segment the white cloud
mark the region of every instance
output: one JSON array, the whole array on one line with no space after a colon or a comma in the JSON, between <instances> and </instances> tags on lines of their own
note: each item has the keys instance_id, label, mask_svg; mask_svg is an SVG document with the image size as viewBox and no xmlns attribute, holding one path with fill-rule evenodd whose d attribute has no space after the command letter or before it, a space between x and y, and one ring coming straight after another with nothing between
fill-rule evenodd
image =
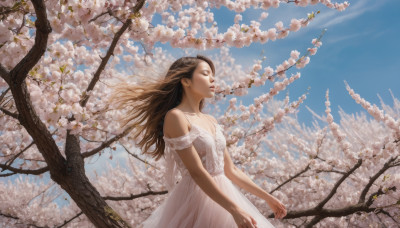
<instances>
[{"instance_id":1,"label":"white cloud","mask_svg":"<svg viewBox=\"0 0 400 228\"><path fill-rule=\"evenodd\" d=\"M380 5L382 5L384 1L373 1L359 0L354 3L354 6L351 2L350 5L345 11L339 12L335 10L331 11L328 12L318 17L318 15L316 18L312 26L313 27L324 28L345 22L347 22L352 19L360 16L367 12L367 11L374 10L378 9Z\"/></svg>"},{"instance_id":2,"label":"white cloud","mask_svg":"<svg viewBox=\"0 0 400 228\"><path fill-rule=\"evenodd\" d=\"M361 36L365 36L373 32L374 31L365 31L363 32L357 32L353 34L344 35L340 36L326 38L329 43L334 43L345 40Z\"/></svg>"}]
</instances>

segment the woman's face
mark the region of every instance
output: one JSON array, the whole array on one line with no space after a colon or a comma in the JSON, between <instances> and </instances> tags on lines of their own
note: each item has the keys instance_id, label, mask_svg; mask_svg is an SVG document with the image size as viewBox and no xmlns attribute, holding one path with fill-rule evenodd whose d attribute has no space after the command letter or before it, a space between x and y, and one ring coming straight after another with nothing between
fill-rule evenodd
<instances>
[{"instance_id":1,"label":"woman's face","mask_svg":"<svg viewBox=\"0 0 400 228\"><path fill-rule=\"evenodd\" d=\"M204 61L200 61L195 70L193 73L193 76L190 84L190 88L189 89L193 92L202 96L203 97L212 98L214 95L214 90L215 89L210 86L215 86L214 83L214 76L212 71L211 68L208 63Z\"/></svg>"}]
</instances>

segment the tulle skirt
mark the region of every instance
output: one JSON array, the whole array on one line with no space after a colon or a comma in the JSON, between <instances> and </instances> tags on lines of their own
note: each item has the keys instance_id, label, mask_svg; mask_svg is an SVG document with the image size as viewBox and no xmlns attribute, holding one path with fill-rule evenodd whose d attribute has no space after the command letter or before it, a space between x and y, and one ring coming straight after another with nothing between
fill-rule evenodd
<instances>
[{"instance_id":1,"label":"tulle skirt","mask_svg":"<svg viewBox=\"0 0 400 228\"><path fill-rule=\"evenodd\" d=\"M162 203L139 227L144 228L215 228L217 227L238 228L231 214L208 196L194 181L189 174L181 178L181 180L170 192L168 197ZM274 227L258 210L232 183L223 173L212 177L221 190L235 202L239 205L239 207L251 215L257 222L257 228L272 228Z\"/></svg>"}]
</instances>

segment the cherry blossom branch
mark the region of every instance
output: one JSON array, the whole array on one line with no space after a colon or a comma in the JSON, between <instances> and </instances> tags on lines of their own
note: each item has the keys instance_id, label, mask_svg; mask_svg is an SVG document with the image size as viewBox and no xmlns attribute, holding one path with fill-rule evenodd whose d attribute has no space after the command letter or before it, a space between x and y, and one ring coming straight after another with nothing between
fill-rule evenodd
<instances>
[{"instance_id":1,"label":"cherry blossom branch","mask_svg":"<svg viewBox=\"0 0 400 228\"><path fill-rule=\"evenodd\" d=\"M349 215L354 213L363 211L366 212L371 212L375 210L375 208L369 208L364 204L354 204L356 205L351 205L346 207L335 209L327 209L323 208L319 210L315 208L309 209L310 210L288 212L286 216L285 215L285 219L290 219L303 217L310 216L320 216L320 221L322 219L321 218L332 217L340 217ZM267 217L272 218L275 216L271 214Z\"/></svg>"},{"instance_id":2,"label":"cherry blossom branch","mask_svg":"<svg viewBox=\"0 0 400 228\"><path fill-rule=\"evenodd\" d=\"M48 35L52 30L49 22L47 18L46 10L44 2L39 0L32 0L33 6L34 6L37 19L35 22L36 30L35 42L33 46L25 57L12 69L10 73L13 86L20 86L27 76L29 71L36 65L46 50Z\"/></svg>"},{"instance_id":3,"label":"cherry blossom branch","mask_svg":"<svg viewBox=\"0 0 400 228\"><path fill-rule=\"evenodd\" d=\"M146 161L142 159L137 155L133 153L126 147L121 142L120 145L122 145L129 155L130 155L142 162L148 165L149 165L154 168L158 170L160 169L157 166L153 165Z\"/></svg>"},{"instance_id":4,"label":"cherry blossom branch","mask_svg":"<svg viewBox=\"0 0 400 228\"><path fill-rule=\"evenodd\" d=\"M381 213L387 216L393 220L393 221L399 225L400 228L400 222L399 222L394 218L392 217L394 216L389 215L391 214L386 211L382 209L377 213Z\"/></svg>"},{"instance_id":5,"label":"cherry blossom branch","mask_svg":"<svg viewBox=\"0 0 400 228\"><path fill-rule=\"evenodd\" d=\"M393 157L384 164L384 165L374 176L370 177L370 179L366 186L364 188L360 195L358 203L361 203L365 201L366 194L367 194L369 190L372 185L385 171L389 169L392 162L396 160L398 156L394 157Z\"/></svg>"},{"instance_id":6,"label":"cherry blossom branch","mask_svg":"<svg viewBox=\"0 0 400 228\"><path fill-rule=\"evenodd\" d=\"M299 51L292 51L291 56L287 62L285 59L285 62L277 67L275 71L270 67L265 67L263 75L262 73L261 78L266 77L269 81L274 81L277 75L284 76L284 73L294 66L296 65L297 68L302 68L309 63L310 59L309 59L308 55L315 55L316 51L322 44L321 39L326 31L325 28L321 33L318 38L314 38L311 43L313 44L313 48L308 48L306 54L305 54L299 58ZM244 88L250 88L255 83L256 79L251 79L248 84L249 85L244 86L240 84L237 86L229 89L227 92L226 89L218 90L218 87L215 92L217 95L222 93L224 98L227 94L232 94L239 95L234 92ZM253 71L257 71L261 69L261 66L255 65Z\"/></svg>"},{"instance_id":7,"label":"cherry blossom branch","mask_svg":"<svg viewBox=\"0 0 400 228\"><path fill-rule=\"evenodd\" d=\"M104 142L98 147L86 152L84 152L82 153L82 157L85 158L89 157L101 151L105 148L110 146L113 143L117 141L121 138L128 134L133 128L134 127L128 127L128 128L124 130L121 134L117 135L110 139Z\"/></svg>"},{"instance_id":8,"label":"cherry blossom branch","mask_svg":"<svg viewBox=\"0 0 400 228\"><path fill-rule=\"evenodd\" d=\"M355 158L353 154L351 153L349 149L351 145L346 139L346 134L342 132L339 128L338 124L337 124L333 121L333 117L331 113L329 97L329 89L327 89L326 94L326 103L325 101L327 118L326 119L328 123L328 125L335 139L346 156L353 156L350 158Z\"/></svg>"},{"instance_id":9,"label":"cherry blossom branch","mask_svg":"<svg viewBox=\"0 0 400 228\"><path fill-rule=\"evenodd\" d=\"M327 30L328 29L323 29L321 33L318 38L312 40L313 48L308 48L306 54L305 54L298 59L294 64L288 65L290 66L281 70L277 70L276 73L275 73L270 76L268 76L268 79L271 80L278 75L282 75L283 73L287 71L291 68L296 65L300 69L302 65L303 67L305 63L309 62L309 59L307 59L309 55L315 55L317 48L321 46L322 44L322 42L320 41ZM292 55L296 55L298 53L292 53Z\"/></svg>"},{"instance_id":10,"label":"cherry blossom branch","mask_svg":"<svg viewBox=\"0 0 400 228\"><path fill-rule=\"evenodd\" d=\"M315 207L311 209L303 211L293 212L289 212L285 217L286 219L295 218L306 216L318 215L316 217L323 217L324 212L327 214L334 214L340 211L340 212L345 211L350 209L350 207L346 209L343 208L339 210L340 209L330 210L324 209L323 207L331 198L336 192L337 189L344 180L352 173L358 168L360 167L362 163L362 159L359 159L352 169L347 172L343 177L338 180L328 196L323 200ZM273 215L268 216L273 218ZM321 219L323 218L320 218L318 221Z\"/></svg>"},{"instance_id":11,"label":"cherry blossom branch","mask_svg":"<svg viewBox=\"0 0 400 228\"><path fill-rule=\"evenodd\" d=\"M1 111L5 114L17 120L18 120L18 113L13 113L8 110L3 108L4 107L0 107L0 111Z\"/></svg>"},{"instance_id":12,"label":"cherry blossom branch","mask_svg":"<svg viewBox=\"0 0 400 228\"><path fill-rule=\"evenodd\" d=\"M337 181L331 191L326 198L319 203L316 207L317 211L318 210L322 209L325 204L329 201L336 192L338 188L348 176L354 172L354 171L360 167L362 163L362 159L359 159L358 161L352 169L350 170Z\"/></svg>"},{"instance_id":13,"label":"cherry blossom branch","mask_svg":"<svg viewBox=\"0 0 400 228\"><path fill-rule=\"evenodd\" d=\"M351 97L355 100L355 102L361 105L364 109L368 111L368 113L374 117L377 121L381 121L382 122L388 127L394 131L398 134L398 137L400 137L400 120L396 121L394 118L387 114L384 114L383 110L381 110L375 105L372 106L369 102L362 98L361 98L359 94L355 93L353 89L349 86L347 82L345 80L346 89L349 93Z\"/></svg>"},{"instance_id":14,"label":"cherry blossom branch","mask_svg":"<svg viewBox=\"0 0 400 228\"><path fill-rule=\"evenodd\" d=\"M7 84L8 84L12 83L10 81L10 75L8 71L0 64L0 76L5 80ZM7 91L9 90L8 88Z\"/></svg>"},{"instance_id":15,"label":"cherry blossom branch","mask_svg":"<svg viewBox=\"0 0 400 228\"><path fill-rule=\"evenodd\" d=\"M11 215L5 214L0 212L0 215L5 217L10 218L17 220L20 218Z\"/></svg>"},{"instance_id":16,"label":"cherry blossom branch","mask_svg":"<svg viewBox=\"0 0 400 228\"><path fill-rule=\"evenodd\" d=\"M6 177L11 176L16 174L18 173L8 173L6 174L0 174L0 177Z\"/></svg>"},{"instance_id":17,"label":"cherry blossom branch","mask_svg":"<svg viewBox=\"0 0 400 228\"><path fill-rule=\"evenodd\" d=\"M26 174L39 175L44 173L50 170L48 166L34 170L30 170L20 169L3 164L0 164L0 169L1 167L3 172L5 170L9 170L13 172L15 173L13 174Z\"/></svg>"},{"instance_id":18,"label":"cherry blossom branch","mask_svg":"<svg viewBox=\"0 0 400 228\"><path fill-rule=\"evenodd\" d=\"M25 24L25 19L26 21L25 16L27 13L25 13L22 15L22 19L23 17L20 27L16 30L15 34L16 33L18 36L21 30L24 26Z\"/></svg>"},{"instance_id":19,"label":"cherry blossom branch","mask_svg":"<svg viewBox=\"0 0 400 228\"><path fill-rule=\"evenodd\" d=\"M82 211L78 213L73 217L68 220L64 221L64 223L56 227L59 228L60 228L64 226L70 222L77 218L84 213Z\"/></svg>"},{"instance_id":20,"label":"cherry blossom branch","mask_svg":"<svg viewBox=\"0 0 400 228\"><path fill-rule=\"evenodd\" d=\"M341 174L343 175L347 173L346 172L337 170L334 170L333 168L330 170L316 170L316 173L327 172L329 172Z\"/></svg>"},{"instance_id":21,"label":"cherry blossom branch","mask_svg":"<svg viewBox=\"0 0 400 228\"><path fill-rule=\"evenodd\" d=\"M288 183L294 179L298 177L302 174L309 170L310 168L310 164L308 164L305 168L285 181L284 182L280 184L275 188L271 191L269 193L271 194L277 190L278 190L284 185Z\"/></svg>"},{"instance_id":22,"label":"cherry blossom branch","mask_svg":"<svg viewBox=\"0 0 400 228\"><path fill-rule=\"evenodd\" d=\"M5 90L4 90L0 96L0 103L1 105L3 98L4 100L5 95L7 94L10 89L9 87Z\"/></svg>"},{"instance_id":23,"label":"cherry blossom branch","mask_svg":"<svg viewBox=\"0 0 400 228\"><path fill-rule=\"evenodd\" d=\"M33 145L34 145L34 141L31 142L31 143L18 153L19 154L14 155L14 157L9 160L5 162L5 165L9 165L8 166L12 165L12 164L16 159L17 158L28 149Z\"/></svg>"},{"instance_id":24,"label":"cherry blossom branch","mask_svg":"<svg viewBox=\"0 0 400 228\"><path fill-rule=\"evenodd\" d=\"M128 196L104 196L103 198L104 200L121 201L126 200L130 200L146 196L151 195L160 195L167 194L168 192L167 190L161 191L153 191L151 190L146 192L138 194L135 195L131 194Z\"/></svg>"},{"instance_id":25,"label":"cherry blossom branch","mask_svg":"<svg viewBox=\"0 0 400 228\"><path fill-rule=\"evenodd\" d=\"M112 54L113 56L114 54L114 50L117 44L117 43L124 32L129 28L132 23L132 19L130 18L126 20L126 21L115 35L107 52L105 56L106 57L101 57L102 60L92 79L89 84L85 92L84 91L84 96L82 100L79 102L82 107L84 107L88 101L90 95L87 94L95 87L95 86L100 77L100 75L105 68L106 65ZM133 14L134 18L139 16L139 11L143 6L145 2L145 0L139 0L133 9Z\"/></svg>"},{"instance_id":26,"label":"cherry blossom branch","mask_svg":"<svg viewBox=\"0 0 400 228\"><path fill-rule=\"evenodd\" d=\"M110 16L114 16L113 13L113 11L109 8L108 7L107 11L100 14L94 17L88 21L90 23L97 20L98 18L104 15L109 14Z\"/></svg>"},{"instance_id":27,"label":"cherry blossom branch","mask_svg":"<svg viewBox=\"0 0 400 228\"><path fill-rule=\"evenodd\" d=\"M246 137L248 137L252 135L257 135L260 133L266 133L270 131L275 127L275 123L279 123L283 120L281 119L290 112L299 107L299 106L306 98L306 94L309 92L307 92L301 96L296 102L292 102L289 106L290 107L280 108L274 116L264 121L263 122L263 126L261 129L254 132L250 134L245 136Z\"/></svg>"},{"instance_id":28,"label":"cherry blossom branch","mask_svg":"<svg viewBox=\"0 0 400 228\"><path fill-rule=\"evenodd\" d=\"M328 209L322 208L332 197L336 192L337 189L343 181L353 173L356 169L360 167L363 161L360 158L353 168L346 173L343 177L338 180L328 196L315 207L311 209L300 211L292 211L287 213L284 219L289 219L305 217L310 216L315 216L305 227L311 227L316 224L323 219L329 217L339 217L346 216L352 214L356 212L373 212L380 208L379 207L373 208L369 208L373 201L377 197L386 193L387 192L382 191L382 187L379 188L379 190L371 194L366 203L365 200L360 201L356 204L341 208L335 209ZM384 166L378 173L383 174L382 169L387 170L390 163L394 161L398 156L387 161ZM396 191L396 187L394 186L387 189L387 191ZM267 217L273 218L275 215L271 214ZM374 177L370 179L375 181L377 178ZM371 185L370 183L366 186ZM369 190L365 190L363 192Z\"/></svg>"},{"instance_id":29,"label":"cherry blossom branch","mask_svg":"<svg viewBox=\"0 0 400 228\"><path fill-rule=\"evenodd\" d=\"M382 191L382 186L380 186L378 190L370 195L366 203L364 203L368 206L370 206L377 197L384 194L388 191L391 190L391 191L395 191L397 190L396 186L393 186L387 189L386 192Z\"/></svg>"},{"instance_id":30,"label":"cherry blossom branch","mask_svg":"<svg viewBox=\"0 0 400 228\"><path fill-rule=\"evenodd\" d=\"M0 212L0 216L7 217L5 218L10 218L16 220L20 220L20 218L15 216L10 215L2 213L3 212ZM32 227L30 226L37 228L46 228L44 227L38 226L34 224L23 224L29 227Z\"/></svg>"},{"instance_id":31,"label":"cherry blossom branch","mask_svg":"<svg viewBox=\"0 0 400 228\"><path fill-rule=\"evenodd\" d=\"M21 7L21 1L18 1L17 3L16 1L12 7L0 7L0 12L1 20L4 20L8 15L9 14L20 11L20 10L24 8Z\"/></svg>"}]
</instances>

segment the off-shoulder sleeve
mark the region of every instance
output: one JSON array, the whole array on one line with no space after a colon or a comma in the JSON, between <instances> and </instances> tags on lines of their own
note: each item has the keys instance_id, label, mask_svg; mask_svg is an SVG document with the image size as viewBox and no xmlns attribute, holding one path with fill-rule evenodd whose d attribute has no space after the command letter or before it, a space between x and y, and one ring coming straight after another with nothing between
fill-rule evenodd
<instances>
[{"instance_id":1,"label":"off-shoulder sleeve","mask_svg":"<svg viewBox=\"0 0 400 228\"><path fill-rule=\"evenodd\" d=\"M192 124L190 131L184 135L177 137L173 138L169 138L164 136L165 145L173 150L181 150L187 148L191 146L193 142L200 134L199 130L193 125Z\"/></svg>"}]
</instances>

